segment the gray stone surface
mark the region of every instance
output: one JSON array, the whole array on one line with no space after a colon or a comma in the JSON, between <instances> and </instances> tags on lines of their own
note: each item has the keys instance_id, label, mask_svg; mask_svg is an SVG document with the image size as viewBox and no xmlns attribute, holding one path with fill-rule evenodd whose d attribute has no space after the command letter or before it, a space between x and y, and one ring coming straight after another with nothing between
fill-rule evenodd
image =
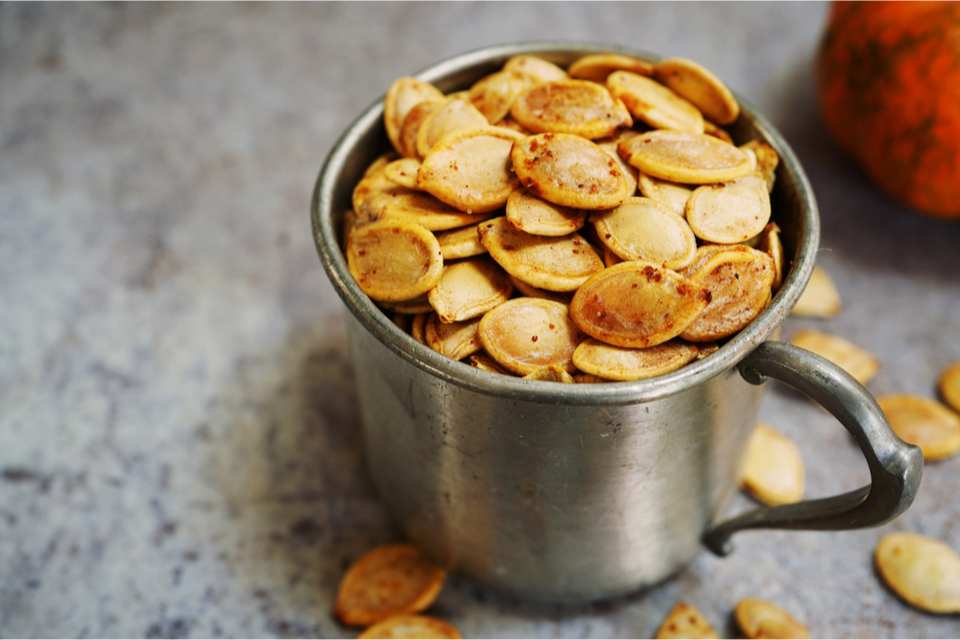
<instances>
[{"instance_id":1,"label":"gray stone surface","mask_svg":"<svg viewBox=\"0 0 960 640\"><path fill-rule=\"evenodd\" d=\"M607 41L700 60L772 119L794 146L812 179L823 215L822 260L843 293L845 310L832 321L787 320L785 335L810 325L848 337L876 353L884 367L869 388L876 394L910 392L933 397L939 371L960 356L960 226L920 217L881 196L837 150L822 129L814 94L812 60L827 8L820 4L552 4L66 5L4 3L0 13L0 637L231 637L354 636L330 614L337 582L348 562L375 544L399 539L365 475L342 308L317 260L308 224L309 197L317 172L339 133L396 78L461 51L501 42L540 39ZM431 612L456 624L467 637L650 637L678 598L693 603L727 638L736 633L729 616L736 600L749 595L769 598L795 614L819 637L958 637L960 618L928 615L905 605L879 582L870 559L875 542L888 530L919 531L960 549L960 457L928 466L917 502L903 518L878 530L838 533L753 532L739 535L735 554L722 560L703 553L687 570L654 589L617 601L579 608L537 607L506 600L452 577ZM866 483L867 469L843 428L811 403L784 388L771 389L761 416L796 440L808 465L808 496L824 496Z\"/></svg>"}]
</instances>

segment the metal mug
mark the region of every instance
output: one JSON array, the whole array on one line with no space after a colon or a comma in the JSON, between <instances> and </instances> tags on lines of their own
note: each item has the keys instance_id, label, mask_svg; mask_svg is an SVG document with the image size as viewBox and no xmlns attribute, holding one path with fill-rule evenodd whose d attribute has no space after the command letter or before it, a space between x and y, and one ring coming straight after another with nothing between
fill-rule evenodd
<instances>
[{"instance_id":1,"label":"metal mug","mask_svg":"<svg viewBox=\"0 0 960 640\"><path fill-rule=\"evenodd\" d=\"M900 515L912 503L922 475L920 450L897 438L872 396L842 369L811 353L771 339L801 294L814 266L819 240L819 217L811 187L794 153L776 130L741 98L742 114L729 131L738 144L760 136L781 155L771 203L791 268L770 304L752 323L713 354L666 375L641 381L577 385L527 380L485 372L441 356L397 328L361 291L349 273L338 243L340 218L350 207L352 189L370 162L390 148L382 125L383 99L370 106L346 131L331 152L318 178L312 204L313 231L323 265L349 312L348 327L369 470L382 499L410 539L441 564L479 584L526 599L573 603L605 599L652 585L683 568L703 547L723 556L730 551L729 536L745 528L848 529L880 525ZM835 416L856 439L869 465L871 485L831 498L758 509L725 522L721 518L738 488L738 465L756 418L767 376L783 381L814 399ZM416 75L447 93L462 89L499 68L513 54L533 54L565 66L583 55L608 51L654 60L648 53L608 45L538 42L490 47L445 60Z\"/></svg>"}]
</instances>

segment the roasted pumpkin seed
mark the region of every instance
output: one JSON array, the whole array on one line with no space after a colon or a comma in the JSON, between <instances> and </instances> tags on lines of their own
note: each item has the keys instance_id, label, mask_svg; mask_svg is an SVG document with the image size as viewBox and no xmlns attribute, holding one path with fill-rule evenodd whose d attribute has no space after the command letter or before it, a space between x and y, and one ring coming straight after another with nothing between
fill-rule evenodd
<instances>
[{"instance_id":1,"label":"roasted pumpkin seed","mask_svg":"<svg viewBox=\"0 0 960 640\"><path fill-rule=\"evenodd\" d=\"M695 359L698 350L695 345L678 340L671 340L661 344L645 348L631 348L614 346L591 338L586 340L578 346L573 355L573 362L579 370L605 379L623 381L645 379L671 372Z\"/></svg>"},{"instance_id":2,"label":"roasted pumpkin seed","mask_svg":"<svg viewBox=\"0 0 960 640\"><path fill-rule=\"evenodd\" d=\"M571 79L546 83L530 88L516 100L509 111L513 119L534 133L545 133L550 132L571 134L593 139L611 136L620 128L629 127L634 123L630 113L621 101L614 98L604 86L588 81Z\"/></svg>"},{"instance_id":3,"label":"roasted pumpkin seed","mask_svg":"<svg viewBox=\"0 0 960 640\"><path fill-rule=\"evenodd\" d=\"M775 270L772 259L768 254L746 247L747 251L724 251L716 254L689 276L689 281L710 290L712 302L679 334L682 338L696 342L714 341L728 337L744 328L765 308L770 298L771 286L775 276Z\"/></svg>"},{"instance_id":4,"label":"roasted pumpkin seed","mask_svg":"<svg viewBox=\"0 0 960 640\"><path fill-rule=\"evenodd\" d=\"M504 65L503 69L507 71L513 71L525 74L534 78L537 82L542 83L565 80L569 78L568 73L558 66L542 58L529 55L516 55L507 60Z\"/></svg>"},{"instance_id":5,"label":"roasted pumpkin seed","mask_svg":"<svg viewBox=\"0 0 960 640\"><path fill-rule=\"evenodd\" d=\"M436 108L423 120L417 134L416 148L419 156L424 159L434 146L447 135L459 130L489 126L487 119L466 97L448 99L446 103Z\"/></svg>"},{"instance_id":6,"label":"roasted pumpkin seed","mask_svg":"<svg viewBox=\"0 0 960 640\"><path fill-rule=\"evenodd\" d=\"M686 219L696 236L707 242L732 244L752 238L760 233L769 221L771 213L769 194L763 181L759 174L753 174L724 184L701 186L693 191L686 205Z\"/></svg>"},{"instance_id":7,"label":"roasted pumpkin seed","mask_svg":"<svg viewBox=\"0 0 960 640\"><path fill-rule=\"evenodd\" d=\"M749 175L752 171L751 162L747 154L736 147L709 135L667 130L653 130L618 143L618 151L627 162L641 171L659 179L680 183L700 185L732 181Z\"/></svg>"},{"instance_id":8,"label":"roasted pumpkin seed","mask_svg":"<svg viewBox=\"0 0 960 640\"><path fill-rule=\"evenodd\" d=\"M809 631L788 613L770 602L755 598L745 598L736 605L734 612L736 621L748 639L810 639Z\"/></svg>"},{"instance_id":9,"label":"roasted pumpkin seed","mask_svg":"<svg viewBox=\"0 0 960 640\"><path fill-rule=\"evenodd\" d=\"M789 342L794 345L806 349L815 353L835 364L848 373L860 383L866 385L875 375L880 367L879 361L871 353L847 340L835 335L810 329L798 331Z\"/></svg>"},{"instance_id":10,"label":"roasted pumpkin seed","mask_svg":"<svg viewBox=\"0 0 960 640\"><path fill-rule=\"evenodd\" d=\"M570 318L567 306L561 303L544 299L523 297L510 300L484 315L480 322L479 335L484 349L503 367L521 375L527 375L543 367L558 365L570 374L575 370L572 360L573 353L585 336L579 331Z\"/></svg>"},{"instance_id":11,"label":"roasted pumpkin seed","mask_svg":"<svg viewBox=\"0 0 960 640\"><path fill-rule=\"evenodd\" d=\"M552 365L545 367L541 367L522 377L528 380L533 380L553 382L566 383L571 384L575 382L572 376L562 367L558 365Z\"/></svg>"},{"instance_id":12,"label":"roasted pumpkin seed","mask_svg":"<svg viewBox=\"0 0 960 640\"><path fill-rule=\"evenodd\" d=\"M943 614L960 613L960 557L954 549L940 541L919 534L904 532L886 534L876 546L874 557L878 571L890 588L908 603L923 610Z\"/></svg>"},{"instance_id":13,"label":"roasted pumpkin seed","mask_svg":"<svg viewBox=\"0 0 960 640\"><path fill-rule=\"evenodd\" d=\"M560 133L545 133L523 138L514 145L511 154L514 169L522 184L535 195L555 204L581 209L595 210L611 208L620 205L628 194L629 184L615 161L594 143L579 136Z\"/></svg>"},{"instance_id":14,"label":"roasted pumpkin seed","mask_svg":"<svg viewBox=\"0 0 960 640\"><path fill-rule=\"evenodd\" d=\"M709 303L712 297L708 289L690 281L674 271L655 264L637 260L619 264L599 272L586 281L576 292L570 306L570 313L574 321L583 332L608 344L624 347L648 347L663 343L680 334Z\"/></svg>"},{"instance_id":15,"label":"roasted pumpkin seed","mask_svg":"<svg viewBox=\"0 0 960 640\"><path fill-rule=\"evenodd\" d=\"M657 201L665 205L672 211L682 217L686 217L686 205L693 191L692 187L682 184L662 180L638 171L638 187L641 194L646 197Z\"/></svg>"},{"instance_id":16,"label":"roasted pumpkin seed","mask_svg":"<svg viewBox=\"0 0 960 640\"><path fill-rule=\"evenodd\" d=\"M842 301L836 286L826 270L819 265L815 265L807 285L791 311L791 315L820 318L830 318L836 316L842 309Z\"/></svg>"},{"instance_id":17,"label":"roasted pumpkin seed","mask_svg":"<svg viewBox=\"0 0 960 640\"><path fill-rule=\"evenodd\" d=\"M586 211L553 204L535 196L525 189L520 189L510 194L506 206L506 217L512 228L532 234L544 236L564 236L579 230L584 224L587 215Z\"/></svg>"},{"instance_id":18,"label":"roasted pumpkin seed","mask_svg":"<svg viewBox=\"0 0 960 640\"><path fill-rule=\"evenodd\" d=\"M480 350L481 346L478 334L480 318L456 322L443 323L436 314L431 314L427 319L424 330L425 344L439 353L455 360L460 360Z\"/></svg>"},{"instance_id":19,"label":"roasted pumpkin seed","mask_svg":"<svg viewBox=\"0 0 960 640\"><path fill-rule=\"evenodd\" d=\"M444 261L470 257L483 254L488 251L480 244L477 226L473 225L457 229L441 232L435 234L440 246Z\"/></svg>"},{"instance_id":20,"label":"roasted pumpkin seed","mask_svg":"<svg viewBox=\"0 0 960 640\"><path fill-rule=\"evenodd\" d=\"M607 86L611 94L624 102L631 115L657 129L665 129L689 132L695 134L703 134L704 130L703 114L693 104L662 84L648 77L627 71L615 71L607 77Z\"/></svg>"},{"instance_id":21,"label":"roasted pumpkin seed","mask_svg":"<svg viewBox=\"0 0 960 640\"><path fill-rule=\"evenodd\" d=\"M410 110L403 122L399 136L399 152L403 157L419 158L420 156L417 150L417 138L421 126L428 116L446 103L447 99L434 99L423 101Z\"/></svg>"},{"instance_id":22,"label":"roasted pumpkin seed","mask_svg":"<svg viewBox=\"0 0 960 640\"><path fill-rule=\"evenodd\" d=\"M740 110L739 105L732 93L713 73L697 63L683 58L670 58L654 64L654 78L697 107L704 116L714 123L721 125L733 123L738 117Z\"/></svg>"},{"instance_id":23,"label":"roasted pumpkin seed","mask_svg":"<svg viewBox=\"0 0 960 640\"><path fill-rule=\"evenodd\" d=\"M587 280L590 276L604 268L603 262L586 240L576 233L561 237L549 237L537 236L513 229L505 217L499 217L487 221L479 226L480 242L489 252L492 258L513 276L536 287L553 291L573 291Z\"/></svg>"},{"instance_id":24,"label":"roasted pumpkin seed","mask_svg":"<svg viewBox=\"0 0 960 640\"><path fill-rule=\"evenodd\" d=\"M935 400L910 394L895 394L876 398L895 433L906 442L920 446L925 461L937 461L953 456L960 450L960 416Z\"/></svg>"},{"instance_id":25,"label":"roasted pumpkin seed","mask_svg":"<svg viewBox=\"0 0 960 640\"><path fill-rule=\"evenodd\" d=\"M939 384L940 393L946 403L956 411L960 412L960 362L956 362L948 366L941 374Z\"/></svg>"},{"instance_id":26,"label":"roasted pumpkin seed","mask_svg":"<svg viewBox=\"0 0 960 640\"><path fill-rule=\"evenodd\" d=\"M393 81L386 94L384 104L384 124L389 139L393 146L399 153L403 154L399 141L400 131L406 117L417 104L424 101L442 99L444 95L434 86L411 77L403 77Z\"/></svg>"},{"instance_id":27,"label":"roasted pumpkin seed","mask_svg":"<svg viewBox=\"0 0 960 640\"><path fill-rule=\"evenodd\" d=\"M363 226L354 228L348 240L347 251L348 267L362 291L375 300L392 301L410 300L430 290L439 280L443 270L443 261L438 242L431 232L421 226L403 220L386 219Z\"/></svg>"},{"instance_id":28,"label":"roasted pumpkin seed","mask_svg":"<svg viewBox=\"0 0 960 640\"><path fill-rule=\"evenodd\" d=\"M524 137L503 127L488 127L459 130L447 136L433 147L432 151L424 158L418 173L417 185L443 202L461 211L472 213L490 212L505 206L510 193L519 188L519 182L510 168L510 154L515 142Z\"/></svg>"},{"instance_id":29,"label":"roasted pumpkin seed","mask_svg":"<svg viewBox=\"0 0 960 640\"><path fill-rule=\"evenodd\" d=\"M805 472L802 458L796 445L786 436L766 424L761 423L756 425L748 443L742 466L740 480L742 488L758 500L768 505L776 505L796 503L802 500L805 486Z\"/></svg>"},{"instance_id":30,"label":"roasted pumpkin seed","mask_svg":"<svg viewBox=\"0 0 960 640\"><path fill-rule=\"evenodd\" d=\"M756 161L756 169L764 179L767 185L768 191L772 192L775 181L776 169L779 163L779 156L775 150L767 143L758 139L754 139L738 147L742 150L752 152Z\"/></svg>"},{"instance_id":31,"label":"roasted pumpkin seed","mask_svg":"<svg viewBox=\"0 0 960 640\"><path fill-rule=\"evenodd\" d=\"M593 54L582 57L571 64L568 69L570 77L593 81L598 83L605 84L609 75L615 71L623 70L646 76L653 75L653 64L631 56L609 53L602 54Z\"/></svg>"},{"instance_id":32,"label":"roasted pumpkin seed","mask_svg":"<svg viewBox=\"0 0 960 640\"><path fill-rule=\"evenodd\" d=\"M389 163L384 169L384 174L386 178L399 185L411 189L417 189L417 175L421 164L418 159L406 157Z\"/></svg>"},{"instance_id":33,"label":"roasted pumpkin seed","mask_svg":"<svg viewBox=\"0 0 960 640\"><path fill-rule=\"evenodd\" d=\"M376 548L364 554L352 564L340 582L334 612L337 618L344 624L350 626L368 626L396 615L420 612L430 606L439 594L445 580L446 572L427 558L414 546L407 544L394 544Z\"/></svg>"},{"instance_id":34,"label":"roasted pumpkin seed","mask_svg":"<svg viewBox=\"0 0 960 640\"><path fill-rule=\"evenodd\" d=\"M358 640L385 639L383 640L419 638L417 639L439 640L446 639L459 640L462 636L457 628L445 621L427 616L405 614L391 617L370 627L358 636Z\"/></svg>"},{"instance_id":35,"label":"roasted pumpkin seed","mask_svg":"<svg viewBox=\"0 0 960 640\"><path fill-rule=\"evenodd\" d=\"M655 637L658 640L687 639L716 639L720 637L698 609L682 601L677 603L660 626Z\"/></svg>"},{"instance_id":36,"label":"roasted pumpkin seed","mask_svg":"<svg viewBox=\"0 0 960 640\"><path fill-rule=\"evenodd\" d=\"M467 320L481 315L509 299L513 291L513 286L507 273L495 262L486 255L465 260L446 266L439 281L429 292L429 301L441 321L445 323Z\"/></svg>"},{"instance_id":37,"label":"roasted pumpkin seed","mask_svg":"<svg viewBox=\"0 0 960 640\"><path fill-rule=\"evenodd\" d=\"M472 86L468 93L471 102L486 118L489 124L497 123L510 113L512 107L520 96L539 83L531 76L520 72L504 69L485 77Z\"/></svg>"},{"instance_id":38,"label":"roasted pumpkin seed","mask_svg":"<svg viewBox=\"0 0 960 640\"><path fill-rule=\"evenodd\" d=\"M629 197L618 207L605 211L592 213L590 218L605 246L623 260L644 260L676 270L683 268L692 262L697 248L695 236L686 221L655 200L641 197Z\"/></svg>"}]
</instances>

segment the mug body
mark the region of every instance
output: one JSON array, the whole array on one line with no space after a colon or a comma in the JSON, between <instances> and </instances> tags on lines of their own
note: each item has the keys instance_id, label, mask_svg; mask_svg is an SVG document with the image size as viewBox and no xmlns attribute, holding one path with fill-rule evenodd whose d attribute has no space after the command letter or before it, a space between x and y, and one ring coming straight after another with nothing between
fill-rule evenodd
<instances>
[{"instance_id":1,"label":"mug body","mask_svg":"<svg viewBox=\"0 0 960 640\"><path fill-rule=\"evenodd\" d=\"M763 387L747 384L734 368L676 394L646 402L593 405L536 402L483 393L447 382L399 357L351 318L349 329L369 469L380 494L411 540L441 564L477 583L527 599L556 602L586 602L622 594L658 582L687 564L701 549L700 534L725 511L737 487L737 465L756 418Z\"/></svg>"},{"instance_id":2,"label":"mug body","mask_svg":"<svg viewBox=\"0 0 960 640\"><path fill-rule=\"evenodd\" d=\"M783 284L757 318L715 352L676 371L646 380L600 384L567 384L527 380L490 373L440 355L402 331L363 294L349 272L340 247L342 213L351 207L351 192L371 162L390 149L383 127L383 100L374 103L346 131L328 157L317 182L312 205L313 229L321 261L348 311L348 328L370 471L386 505L412 541L445 566L481 584L525 598L557 602L583 602L610 597L653 584L681 568L700 551L703 532L721 516L737 488L737 467L755 420L763 388L744 382L735 366L776 331L801 294L814 267L819 239L819 220L812 190L795 155L775 129L741 99L741 117L728 129L737 145L759 137L776 149L781 159L771 200L774 220L781 229L786 271ZM465 88L500 67L512 54L532 54L565 65L586 54L609 51L653 59L649 54L616 46L576 43L527 43L491 47L445 60L417 75L447 93Z\"/></svg>"}]
</instances>

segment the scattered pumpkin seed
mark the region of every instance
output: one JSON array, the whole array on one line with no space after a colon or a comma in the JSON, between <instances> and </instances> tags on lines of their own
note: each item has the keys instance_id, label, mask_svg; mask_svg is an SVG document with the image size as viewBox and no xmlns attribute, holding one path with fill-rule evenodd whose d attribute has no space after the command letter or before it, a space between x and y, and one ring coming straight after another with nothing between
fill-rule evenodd
<instances>
[{"instance_id":1,"label":"scattered pumpkin seed","mask_svg":"<svg viewBox=\"0 0 960 640\"><path fill-rule=\"evenodd\" d=\"M909 443L920 446L925 461L937 461L953 456L960 450L960 416L935 400L910 394L895 394L876 398L878 403L886 416L892 428L900 438Z\"/></svg>"},{"instance_id":2,"label":"scattered pumpkin seed","mask_svg":"<svg viewBox=\"0 0 960 640\"><path fill-rule=\"evenodd\" d=\"M745 598L736 605L734 612L736 621L748 639L806 639L810 638L809 631L788 613L770 602L755 598Z\"/></svg>"},{"instance_id":3,"label":"scattered pumpkin seed","mask_svg":"<svg viewBox=\"0 0 960 640\"><path fill-rule=\"evenodd\" d=\"M358 640L390 639L408 639L412 638L436 640L446 639L459 640L462 636L457 628L445 621L427 616L405 614L391 617L370 627L358 636Z\"/></svg>"},{"instance_id":4,"label":"scattered pumpkin seed","mask_svg":"<svg viewBox=\"0 0 960 640\"><path fill-rule=\"evenodd\" d=\"M836 316L842 309L842 301L836 286L826 270L819 265L815 265L807 285L791 311L791 315L820 318L830 318Z\"/></svg>"},{"instance_id":5,"label":"scattered pumpkin seed","mask_svg":"<svg viewBox=\"0 0 960 640\"><path fill-rule=\"evenodd\" d=\"M795 444L786 436L768 425L761 423L756 425L748 443L744 457L740 480L742 488L756 499L768 505L779 505L799 502L803 498L805 482L805 472L802 458Z\"/></svg>"},{"instance_id":6,"label":"scattered pumpkin seed","mask_svg":"<svg viewBox=\"0 0 960 640\"><path fill-rule=\"evenodd\" d=\"M939 384L940 392L945 402L956 411L960 412L960 362L956 362L948 366L941 374Z\"/></svg>"},{"instance_id":7,"label":"scattered pumpkin seed","mask_svg":"<svg viewBox=\"0 0 960 640\"><path fill-rule=\"evenodd\" d=\"M879 370L880 364L876 357L866 350L839 336L815 330L810 329L797 332L789 342L794 345L811 351L825 358L843 369L863 385L867 384Z\"/></svg>"},{"instance_id":8,"label":"scattered pumpkin seed","mask_svg":"<svg viewBox=\"0 0 960 640\"><path fill-rule=\"evenodd\" d=\"M954 549L940 541L916 533L898 532L885 535L878 543L874 555L875 563L881 576L894 592L910 604L923 610L938 613L960 613L960 557Z\"/></svg>"},{"instance_id":9,"label":"scattered pumpkin seed","mask_svg":"<svg viewBox=\"0 0 960 640\"><path fill-rule=\"evenodd\" d=\"M337 618L344 624L350 626L369 626L396 615L414 613L424 610L431 605L439 593L445 580L446 572L427 558L412 544L394 544L379 547L365 553L350 566L339 585L334 612Z\"/></svg>"},{"instance_id":10,"label":"scattered pumpkin seed","mask_svg":"<svg viewBox=\"0 0 960 640\"><path fill-rule=\"evenodd\" d=\"M658 640L689 639L716 639L720 637L699 610L683 601L677 603L660 626L655 637Z\"/></svg>"}]
</instances>

